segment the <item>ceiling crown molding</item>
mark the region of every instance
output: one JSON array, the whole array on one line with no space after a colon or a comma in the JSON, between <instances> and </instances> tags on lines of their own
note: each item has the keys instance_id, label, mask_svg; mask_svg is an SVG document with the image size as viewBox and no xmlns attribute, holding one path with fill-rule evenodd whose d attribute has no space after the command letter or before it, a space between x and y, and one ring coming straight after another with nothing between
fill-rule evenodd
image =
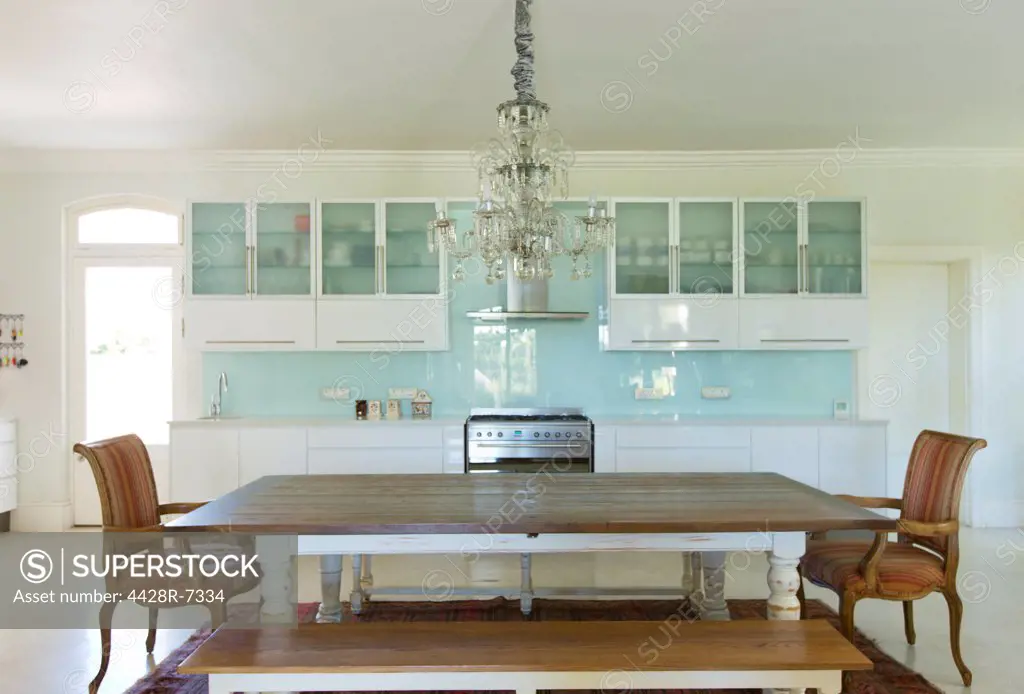
<instances>
[{"instance_id":1,"label":"ceiling crown molding","mask_svg":"<svg viewBox=\"0 0 1024 694\"><path fill-rule=\"evenodd\" d=\"M32 150L22 149L0 150L0 173L135 173L283 171L286 175L295 170L369 172L410 172L473 171L472 154L467 151L383 151L321 150L297 148L292 150ZM680 152L668 151L595 151L576 153L574 170L668 171L702 168L817 167L830 160L837 160L845 167L1024 167L1024 149L858 149L851 144L831 149L793 150Z\"/></svg>"}]
</instances>

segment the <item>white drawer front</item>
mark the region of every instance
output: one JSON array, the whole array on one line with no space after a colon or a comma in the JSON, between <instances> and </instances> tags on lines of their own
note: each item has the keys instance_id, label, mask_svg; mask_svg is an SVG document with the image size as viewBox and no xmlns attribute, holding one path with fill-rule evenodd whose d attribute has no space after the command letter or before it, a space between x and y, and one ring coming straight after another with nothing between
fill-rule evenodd
<instances>
[{"instance_id":1,"label":"white drawer front","mask_svg":"<svg viewBox=\"0 0 1024 694\"><path fill-rule=\"evenodd\" d=\"M190 347L203 351L227 351L268 350L285 351L310 350L315 347L315 301L311 298L305 299L210 300L191 299L185 305L186 341Z\"/></svg>"},{"instance_id":2,"label":"white drawer front","mask_svg":"<svg viewBox=\"0 0 1024 694\"><path fill-rule=\"evenodd\" d=\"M619 446L616 456L616 472L649 472L666 473L687 472L720 473L749 472L751 468L749 449L693 449L623 448Z\"/></svg>"},{"instance_id":3,"label":"white drawer front","mask_svg":"<svg viewBox=\"0 0 1024 694\"><path fill-rule=\"evenodd\" d=\"M745 449L750 447L750 428L722 426L631 425L618 427L616 436L618 448L724 448L731 449L740 448Z\"/></svg>"},{"instance_id":4,"label":"white drawer front","mask_svg":"<svg viewBox=\"0 0 1024 694\"><path fill-rule=\"evenodd\" d=\"M439 447L432 449L390 449L372 448L318 449L309 451L308 456L309 474L442 474L442 451Z\"/></svg>"},{"instance_id":5,"label":"white drawer front","mask_svg":"<svg viewBox=\"0 0 1024 694\"><path fill-rule=\"evenodd\" d=\"M16 478L12 477L0 477L0 513L10 511L17 508L18 488L18 482Z\"/></svg>"},{"instance_id":6,"label":"white drawer front","mask_svg":"<svg viewBox=\"0 0 1024 694\"><path fill-rule=\"evenodd\" d=\"M460 426L450 426L443 429L443 469L444 473L460 474L465 472L465 451L464 428Z\"/></svg>"},{"instance_id":7,"label":"white drawer front","mask_svg":"<svg viewBox=\"0 0 1024 694\"><path fill-rule=\"evenodd\" d=\"M740 347L749 349L776 350L801 349L808 350L850 350L868 347L868 300L863 299L761 298L740 301Z\"/></svg>"},{"instance_id":8,"label":"white drawer front","mask_svg":"<svg viewBox=\"0 0 1024 694\"><path fill-rule=\"evenodd\" d=\"M447 349L447 306L443 296L410 299L385 298L356 300L325 300L317 302L317 349L323 350L372 352L384 355L406 351L443 351Z\"/></svg>"},{"instance_id":9,"label":"white drawer front","mask_svg":"<svg viewBox=\"0 0 1024 694\"><path fill-rule=\"evenodd\" d=\"M698 299L667 298L663 299L612 299L609 303L608 336L608 349L613 350L723 350L736 349L738 345L738 300L731 298L709 297Z\"/></svg>"},{"instance_id":10,"label":"white drawer front","mask_svg":"<svg viewBox=\"0 0 1024 694\"><path fill-rule=\"evenodd\" d=\"M0 477L15 476L17 473L17 469L16 456L17 458L16 444L12 442L0 443Z\"/></svg>"},{"instance_id":11,"label":"white drawer front","mask_svg":"<svg viewBox=\"0 0 1024 694\"><path fill-rule=\"evenodd\" d=\"M4 420L0 422L0 443L7 442L12 442L16 441L16 422L12 420Z\"/></svg>"},{"instance_id":12,"label":"white drawer front","mask_svg":"<svg viewBox=\"0 0 1024 694\"><path fill-rule=\"evenodd\" d=\"M339 427L320 427L310 428L307 435L308 447L312 449L323 448L441 448L443 427L429 424L412 424L406 425L390 422L368 422L364 424L356 424Z\"/></svg>"}]
</instances>

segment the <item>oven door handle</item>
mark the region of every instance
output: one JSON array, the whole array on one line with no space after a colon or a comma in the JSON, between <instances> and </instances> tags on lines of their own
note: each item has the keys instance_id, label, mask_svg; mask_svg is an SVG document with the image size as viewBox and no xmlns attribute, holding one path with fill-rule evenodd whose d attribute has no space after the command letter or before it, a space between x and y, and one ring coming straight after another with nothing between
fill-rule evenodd
<instances>
[{"instance_id":1,"label":"oven door handle","mask_svg":"<svg viewBox=\"0 0 1024 694\"><path fill-rule=\"evenodd\" d=\"M591 442L589 440L579 439L577 440L565 439L570 445L566 446L565 443L549 442L528 442L521 445L525 448L572 448L573 444L580 445ZM494 443L470 441L469 444L485 448L505 448L509 445L505 443Z\"/></svg>"}]
</instances>

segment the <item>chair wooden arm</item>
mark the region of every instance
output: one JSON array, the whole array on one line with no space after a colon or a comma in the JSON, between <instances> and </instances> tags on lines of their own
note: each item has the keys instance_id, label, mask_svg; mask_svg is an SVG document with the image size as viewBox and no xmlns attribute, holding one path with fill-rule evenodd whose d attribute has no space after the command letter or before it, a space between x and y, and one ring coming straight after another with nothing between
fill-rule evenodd
<instances>
[{"instance_id":1,"label":"chair wooden arm","mask_svg":"<svg viewBox=\"0 0 1024 694\"><path fill-rule=\"evenodd\" d=\"M834 495L838 498L855 504L863 508L886 509L891 509L902 510L902 499L892 498L870 497L862 497L850 495Z\"/></svg>"},{"instance_id":2,"label":"chair wooden arm","mask_svg":"<svg viewBox=\"0 0 1024 694\"><path fill-rule=\"evenodd\" d=\"M957 520L952 520L940 522L928 522L903 519L898 521L900 527L899 532L911 535L926 537L938 537L945 536L957 533L959 529L959 524Z\"/></svg>"},{"instance_id":3,"label":"chair wooden arm","mask_svg":"<svg viewBox=\"0 0 1024 694\"><path fill-rule=\"evenodd\" d=\"M161 516L167 515L186 514L204 506L207 502L177 502L173 503L160 504L157 508L158 512Z\"/></svg>"},{"instance_id":4,"label":"chair wooden arm","mask_svg":"<svg viewBox=\"0 0 1024 694\"><path fill-rule=\"evenodd\" d=\"M876 533L874 541L870 549L861 561L859 565L859 571L864 578L869 591L875 591L878 578L878 567L881 561L888 539L888 532L882 531Z\"/></svg>"}]
</instances>

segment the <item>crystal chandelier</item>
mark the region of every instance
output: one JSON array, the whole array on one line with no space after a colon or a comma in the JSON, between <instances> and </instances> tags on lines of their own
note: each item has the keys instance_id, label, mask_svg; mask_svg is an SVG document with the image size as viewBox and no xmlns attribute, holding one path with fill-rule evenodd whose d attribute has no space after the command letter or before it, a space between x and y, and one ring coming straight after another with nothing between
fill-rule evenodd
<instances>
[{"instance_id":1,"label":"crystal chandelier","mask_svg":"<svg viewBox=\"0 0 1024 694\"><path fill-rule=\"evenodd\" d=\"M548 116L549 106L536 98L530 14L531 0L515 0L515 44L518 57L512 71L517 97L497 107L499 136L476 150L473 157L479 180L479 204L474 213L474 225L458 239L454 222L439 207L437 218L430 223L427 235L430 252L442 247L456 262L452 277L457 282L465 279L464 261L477 254L488 269L487 284L504 279L508 264L517 278L526 281L554 276L551 262L554 256L565 255L572 259L572 280L592 276L589 255L609 246L614 233L614 221L591 196L586 215L571 218L554 208L553 200L567 198L569 170L575 156L557 131L549 130Z\"/></svg>"}]
</instances>

